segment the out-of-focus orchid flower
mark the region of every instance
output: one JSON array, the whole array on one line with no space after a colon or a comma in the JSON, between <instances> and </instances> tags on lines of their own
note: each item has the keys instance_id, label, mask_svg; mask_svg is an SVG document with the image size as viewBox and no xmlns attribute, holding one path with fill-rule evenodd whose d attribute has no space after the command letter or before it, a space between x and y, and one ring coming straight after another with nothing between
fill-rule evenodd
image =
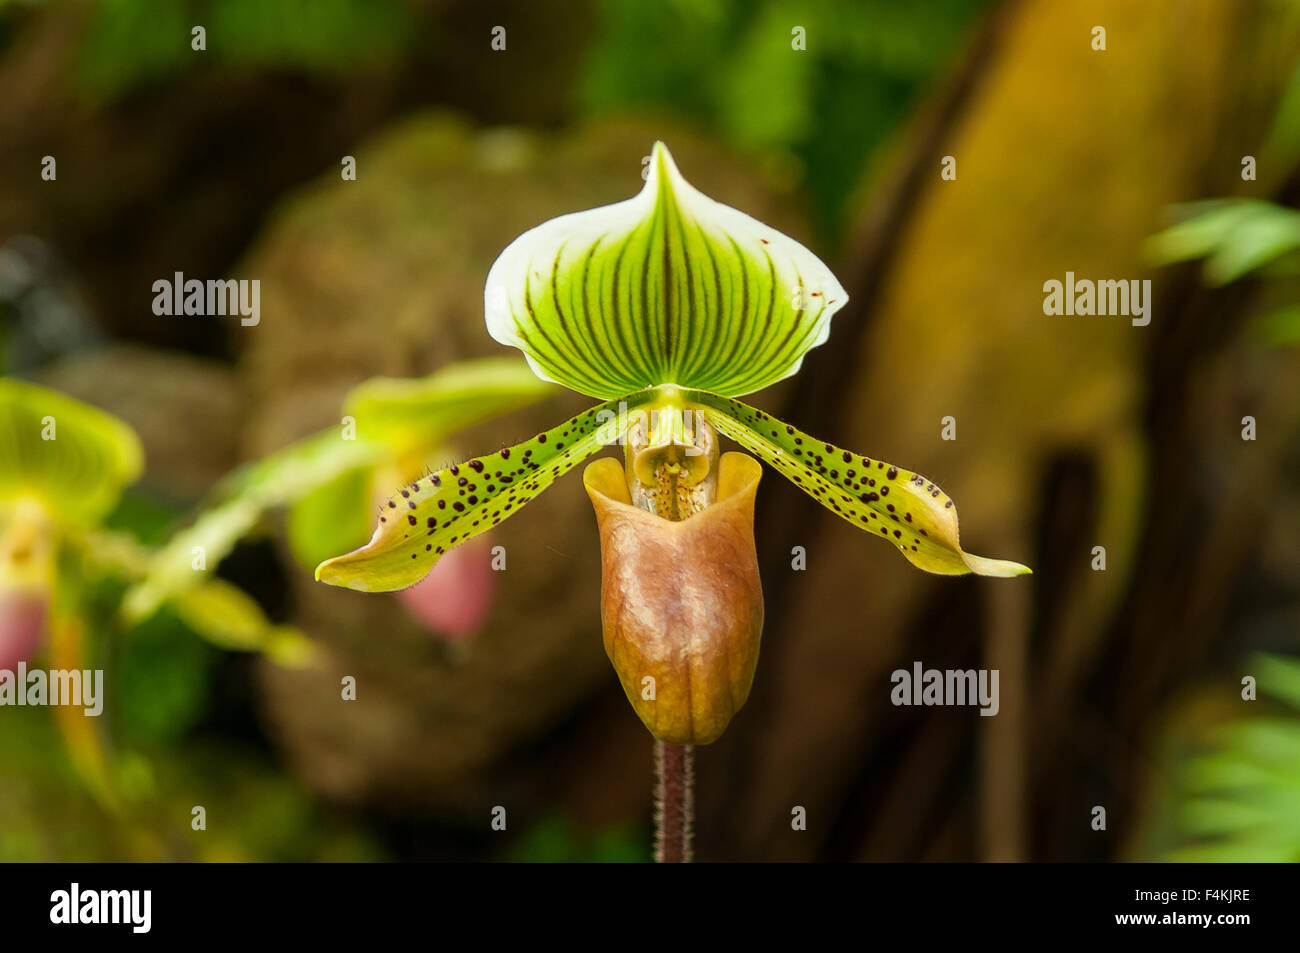
<instances>
[{"instance_id":1,"label":"out-of-focus orchid flower","mask_svg":"<svg viewBox=\"0 0 1300 953\"><path fill-rule=\"evenodd\" d=\"M34 498L14 500L8 508L7 523L0 541L0 670L14 670L19 662L30 660L36 653L45 636L54 578L54 536L49 518L43 506Z\"/></svg>"},{"instance_id":2,"label":"out-of-focus orchid flower","mask_svg":"<svg viewBox=\"0 0 1300 953\"><path fill-rule=\"evenodd\" d=\"M453 641L463 639L479 631L487 618L495 588L495 576L490 567L491 558L489 548L481 539L475 539L463 547L458 547L447 554L422 581L396 594L408 611L430 629Z\"/></svg>"},{"instance_id":3,"label":"out-of-focus orchid flower","mask_svg":"<svg viewBox=\"0 0 1300 953\"><path fill-rule=\"evenodd\" d=\"M150 565L150 551L130 534L105 528L104 521L143 468L140 440L127 424L112 415L49 389L9 378L0 379L0 668L11 674L19 663L45 658L59 671L88 668L94 653L93 639L101 638L113 621L94 617L83 595L89 583L106 578L128 583L141 579ZM282 662L300 661L307 653L307 643L295 630L270 623L253 600L237 588L206 573L191 571L164 599L191 630L224 648L263 651ZM73 762L104 804L116 799L97 722L74 707L60 706L54 714Z\"/></svg>"},{"instance_id":4,"label":"out-of-focus orchid flower","mask_svg":"<svg viewBox=\"0 0 1300 953\"><path fill-rule=\"evenodd\" d=\"M80 616L79 594L84 581L107 576L130 582L141 579L150 567L151 551L127 533L106 529L102 523L143 468L140 440L126 423L103 411L46 388L13 379L0 379L0 569L0 653L11 660L29 659L58 617ZM224 647L268 651L287 660L301 653L304 642L294 630L270 624L250 597L230 584L193 569L187 561L187 572L163 599L199 634Z\"/></svg>"},{"instance_id":5,"label":"out-of-focus orchid flower","mask_svg":"<svg viewBox=\"0 0 1300 953\"><path fill-rule=\"evenodd\" d=\"M433 461L443 462L451 455L448 440L463 429L540 400L555 390L515 358L492 358L453 364L424 379L374 378L353 389L345 399L339 428L317 433L235 471L219 485L208 508L153 556L147 578L126 597L129 617L141 618L188 584L194 552L200 552L213 567L243 538L253 532L269 511L287 507L287 542L298 561L310 569L330 554L362 542L369 532L377 499L383 511L393 485L416 485ZM486 546L460 553L460 559L398 596L407 610L433 633L454 640L474 634L486 620L495 582Z\"/></svg>"},{"instance_id":6,"label":"out-of-focus orchid flower","mask_svg":"<svg viewBox=\"0 0 1300 953\"><path fill-rule=\"evenodd\" d=\"M418 582L448 553L508 518L566 473L608 445L624 444L626 464L603 460L589 466L585 481L599 518L604 566L603 619L606 649L639 716L658 740L683 745L710 743L745 701L754 672L762 614L752 531L752 501L759 467L745 454L717 455L717 433L732 439L853 526L889 542L915 566L934 573L1015 576L1030 571L1018 563L975 556L961 549L954 503L933 481L884 461L826 443L735 399L796 373L807 351L827 340L831 316L848 300L844 290L817 256L787 236L699 193L683 179L663 143L655 144L644 189L631 200L554 219L527 232L506 248L488 274L485 295L487 329L498 341L521 349L537 376L604 401L529 441L440 470L402 489L388 501L369 544L319 565L318 580L367 592L402 589Z\"/></svg>"},{"instance_id":7,"label":"out-of-focus orchid flower","mask_svg":"<svg viewBox=\"0 0 1300 953\"><path fill-rule=\"evenodd\" d=\"M45 388L8 378L0 380L0 669L9 670L42 654L53 619L78 614L76 599L86 550L97 551L94 541L102 520L117 502L123 488L138 476L143 462L138 438L125 423L106 413Z\"/></svg>"}]
</instances>

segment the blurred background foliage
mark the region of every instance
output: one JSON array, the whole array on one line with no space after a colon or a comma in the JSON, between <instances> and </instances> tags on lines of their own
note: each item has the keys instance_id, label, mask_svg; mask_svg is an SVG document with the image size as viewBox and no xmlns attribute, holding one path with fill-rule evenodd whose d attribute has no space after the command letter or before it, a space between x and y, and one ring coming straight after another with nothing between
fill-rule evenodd
<instances>
[{"instance_id":1,"label":"blurred background foliage","mask_svg":"<svg viewBox=\"0 0 1300 953\"><path fill-rule=\"evenodd\" d=\"M1176 709L1166 738L1161 775L1164 781L1152 803L1142 850L1162 859L1199 862L1300 862L1300 738L1300 661L1293 657L1263 655L1250 659L1247 666L1267 692L1261 712L1243 718L1221 699Z\"/></svg>"},{"instance_id":2,"label":"blurred background foliage","mask_svg":"<svg viewBox=\"0 0 1300 953\"><path fill-rule=\"evenodd\" d=\"M381 65L405 54L414 40L415 10L403 0L210 0L152 3L147 0L100 0L95 5L77 63L76 80L80 94L92 100L115 99L195 69L270 69L296 72L342 82L354 71ZM194 24L202 24L213 39L210 57L195 58L190 44L176 44L175 37L189 35Z\"/></svg>"},{"instance_id":3,"label":"blurred background foliage","mask_svg":"<svg viewBox=\"0 0 1300 953\"><path fill-rule=\"evenodd\" d=\"M963 504L963 540L1034 565L1034 582L1009 596L969 580L914 580L779 487L763 488L758 529L768 606L763 662L748 709L700 761L700 855L712 859L1295 859L1294 688L1300 601L1300 316L1300 4L1284 0L1061 4L1046 0L584 0L548 5L522 0L7 0L0 16L0 367L120 415L141 435L146 469L102 524L144 548L165 547L214 493L282 463L298 442L335 426L348 391L375 375L418 379L454 361L501 354L482 331L481 288L493 255L521 230L550 216L632 195L651 140L666 138L692 183L810 243L854 296L802 376L759 397L805 429L932 473ZM315 668L290 668L199 639L176 606L116 634L125 581L103 579L88 590L91 648L109 673L105 736L128 806L106 808L80 782L48 710L0 710L0 858L646 860L650 750L599 650L591 515L573 484L494 532L512 559L477 637L451 643L398 600L321 591L293 553L303 526L261 504L214 573L246 594L273 625L296 625L321 648ZM888 706L888 671L920 657L927 665L1002 668L1004 711L996 720ZM1042 316L1040 286L1067 269L1098 277L1152 277L1157 296L1152 327ZM151 283L174 274L262 278L263 324L154 317ZM574 405L559 396L439 441L442 456L518 440ZM356 503L378 478L368 470L299 509L335 532L357 535ZM808 807L810 831L790 836L789 804ZM337 701L342 674L362 686L352 709ZM940 444L937 420L957 415L960 441ZM790 545L808 547L810 572L789 572ZM1258 675L1261 702L1239 700L1241 675ZM510 805L509 833L487 829L495 804ZM1112 830L1090 831L1089 810L1107 804ZM1108 572L1088 569L1098 539L1109 545ZM1260 440L1239 440L1243 415L1258 417ZM42 156L58 157L58 182L39 180ZM357 182L339 180L341 156L358 157ZM956 183L937 177L945 154L959 157ZM1096 23L1108 27L1108 52L1088 48ZM1241 156L1258 157L1258 181L1240 179ZM193 805L208 807L208 831L190 830ZM507 51L489 49L495 25L507 27ZM858 617L867 578L873 625Z\"/></svg>"}]
</instances>

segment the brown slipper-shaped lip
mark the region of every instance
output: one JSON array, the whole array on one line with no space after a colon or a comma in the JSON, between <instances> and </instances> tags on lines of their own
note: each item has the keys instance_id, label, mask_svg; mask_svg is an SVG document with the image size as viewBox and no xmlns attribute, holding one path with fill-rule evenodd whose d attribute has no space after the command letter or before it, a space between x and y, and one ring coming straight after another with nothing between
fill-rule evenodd
<instances>
[{"instance_id":1,"label":"brown slipper-shaped lip","mask_svg":"<svg viewBox=\"0 0 1300 953\"><path fill-rule=\"evenodd\" d=\"M655 738L672 744L697 745L714 742L747 699L756 666L763 618L763 603L753 532L754 498L761 474L761 464L744 453L724 453L719 464L716 502L687 519L672 522L631 505L624 466L613 458L598 459L584 470L584 484L595 509L600 533L602 560L602 623L605 649L638 716Z\"/></svg>"}]
</instances>

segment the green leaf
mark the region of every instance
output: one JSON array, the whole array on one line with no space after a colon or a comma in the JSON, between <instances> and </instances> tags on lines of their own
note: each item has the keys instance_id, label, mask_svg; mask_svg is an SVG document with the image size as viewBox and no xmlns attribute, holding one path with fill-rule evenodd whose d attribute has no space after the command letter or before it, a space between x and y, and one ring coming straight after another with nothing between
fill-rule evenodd
<instances>
[{"instance_id":1,"label":"green leaf","mask_svg":"<svg viewBox=\"0 0 1300 953\"><path fill-rule=\"evenodd\" d=\"M819 503L865 532L887 539L914 565L929 572L952 575L969 573L1005 577L1024 575L1031 571L1019 563L976 556L963 551L959 545L958 522L953 502L931 481L918 474L840 448L814 438L757 409L735 400L699 391L684 391L683 398L706 409L707 419L721 432L771 465Z\"/></svg>"},{"instance_id":2,"label":"green leaf","mask_svg":"<svg viewBox=\"0 0 1300 953\"><path fill-rule=\"evenodd\" d=\"M78 551L83 561L83 566L90 578L109 576L130 580L140 578L147 574L151 564L152 551L133 535L125 531L94 528L65 536L65 541Z\"/></svg>"},{"instance_id":3,"label":"green leaf","mask_svg":"<svg viewBox=\"0 0 1300 953\"><path fill-rule=\"evenodd\" d=\"M446 550L484 532L508 518L550 486L554 480L622 436L628 422L625 410L643 405L655 397L655 391L644 391L592 408L522 444L445 468L398 491L381 510L380 522L367 546L319 565L315 578L325 583L367 592L401 590L422 580Z\"/></svg>"},{"instance_id":4,"label":"green leaf","mask_svg":"<svg viewBox=\"0 0 1300 953\"><path fill-rule=\"evenodd\" d=\"M1300 815L1294 808L1300 800L1300 718L1267 715L1246 717L1216 725L1206 735L1210 748L1179 761L1173 776L1171 820L1175 837L1186 845L1173 852L1169 859L1203 861L1219 858L1294 861L1300 858ZM1256 654L1246 662L1244 670L1257 676L1260 693L1300 711L1300 660L1290 656Z\"/></svg>"},{"instance_id":5,"label":"green leaf","mask_svg":"<svg viewBox=\"0 0 1300 953\"><path fill-rule=\"evenodd\" d=\"M1300 212L1267 202L1247 199L1228 199L1203 202L1183 207L1184 220L1149 239L1146 254L1157 264L1166 264L1204 257L1206 280L1213 285L1227 284L1263 267L1300 248Z\"/></svg>"},{"instance_id":6,"label":"green leaf","mask_svg":"<svg viewBox=\"0 0 1300 953\"><path fill-rule=\"evenodd\" d=\"M240 589L220 579L214 579L180 591L170 601L170 605L185 624L208 641L221 648L235 651L262 652L285 665L304 665L312 656L312 646L299 632L291 627L276 625L269 621L255 601Z\"/></svg>"},{"instance_id":7,"label":"green leaf","mask_svg":"<svg viewBox=\"0 0 1300 953\"><path fill-rule=\"evenodd\" d=\"M515 357L499 357L454 363L427 377L416 379L373 378L354 388L345 399L344 414L355 417L359 439L384 442L400 450L432 447L462 429L533 403L547 396L553 390Z\"/></svg>"},{"instance_id":8,"label":"green leaf","mask_svg":"<svg viewBox=\"0 0 1300 953\"><path fill-rule=\"evenodd\" d=\"M1145 248L1146 256L1153 264L1161 266L1204 257L1213 252L1250 214L1248 206L1238 201L1215 199L1178 206L1174 210L1180 221L1148 239Z\"/></svg>"},{"instance_id":9,"label":"green leaf","mask_svg":"<svg viewBox=\"0 0 1300 953\"><path fill-rule=\"evenodd\" d=\"M1284 347L1300 345L1300 304L1293 304L1258 316L1252 323L1251 330L1256 339L1271 347Z\"/></svg>"},{"instance_id":10,"label":"green leaf","mask_svg":"<svg viewBox=\"0 0 1300 953\"><path fill-rule=\"evenodd\" d=\"M129 637L118 640L113 655L113 730L115 741L129 748L177 743L202 720L210 703L215 679L222 660L221 652L205 640L194 638L191 627L185 626L173 612L159 612L144 623L130 628Z\"/></svg>"},{"instance_id":11,"label":"green leaf","mask_svg":"<svg viewBox=\"0 0 1300 953\"><path fill-rule=\"evenodd\" d=\"M822 261L799 243L740 212L710 199L685 182L662 143L655 144L644 188L634 199L553 219L523 234L504 250L491 269L485 289L486 324L494 339L523 351L537 376L603 399L667 383L735 396L760 389L797 372L807 351L827 340L831 316L847 301L847 294Z\"/></svg>"},{"instance_id":12,"label":"green leaf","mask_svg":"<svg viewBox=\"0 0 1300 953\"><path fill-rule=\"evenodd\" d=\"M286 524L287 539L295 559L309 570L334 554L354 548L364 543L370 533L372 516L371 494L374 483L371 469L355 469L344 473L304 496L290 507Z\"/></svg>"},{"instance_id":13,"label":"green leaf","mask_svg":"<svg viewBox=\"0 0 1300 953\"><path fill-rule=\"evenodd\" d=\"M124 487L138 478L144 462L140 441L131 427L117 417L49 389L5 377L0 380L0 507L21 498L37 498L57 521L65 525L95 524L116 504Z\"/></svg>"},{"instance_id":14,"label":"green leaf","mask_svg":"<svg viewBox=\"0 0 1300 953\"><path fill-rule=\"evenodd\" d=\"M1248 670L1256 674L1260 690L1269 697L1280 700L1300 713L1300 659L1281 655L1260 653L1251 657ZM1300 722L1296 722L1297 730L1300 731Z\"/></svg>"}]
</instances>

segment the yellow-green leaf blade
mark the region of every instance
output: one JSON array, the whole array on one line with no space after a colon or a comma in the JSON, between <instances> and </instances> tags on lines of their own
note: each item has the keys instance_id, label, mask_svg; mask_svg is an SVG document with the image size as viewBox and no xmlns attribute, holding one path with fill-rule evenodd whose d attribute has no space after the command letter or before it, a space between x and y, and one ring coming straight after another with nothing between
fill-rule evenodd
<instances>
[{"instance_id":1,"label":"yellow-green leaf blade","mask_svg":"<svg viewBox=\"0 0 1300 953\"><path fill-rule=\"evenodd\" d=\"M344 413L355 418L359 439L380 441L402 449L414 444L428 448L460 430L539 401L553 391L552 385L538 379L526 364L513 357L496 357L453 363L426 377L413 379L376 377L361 383L345 398Z\"/></svg>"},{"instance_id":2,"label":"yellow-green leaf blade","mask_svg":"<svg viewBox=\"0 0 1300 953\"><path fill-rule=\"evenodd\" d=\"M220 579L213 579L178 592L169 602L183 622L206 640L223 649L248 652L261 652L276 661L289 666L305 665L313 656L313 646L295 628L273 624L253 599L237 587Z\"/></svg>"},{"instance_id":3,"label":"yellow-green leaf blade","mask_svg":"<svg viewBox=\"0 0 1300 953\"><path fill-rule=\"evenodd\" d=\"M856 454L810 436L764 412L732 399L698 391L687 391L684 399L704 407L707 418L718 430L771 465L825 507L865 532L888 540L915 566L930 572L950 575L972 573L1006 578L1031 572L1019 563L976 556L963 551L959 545L958 522L954 504L936 484L917 473L906 471L886 462Z\"/></svg>"}]
</instances>

